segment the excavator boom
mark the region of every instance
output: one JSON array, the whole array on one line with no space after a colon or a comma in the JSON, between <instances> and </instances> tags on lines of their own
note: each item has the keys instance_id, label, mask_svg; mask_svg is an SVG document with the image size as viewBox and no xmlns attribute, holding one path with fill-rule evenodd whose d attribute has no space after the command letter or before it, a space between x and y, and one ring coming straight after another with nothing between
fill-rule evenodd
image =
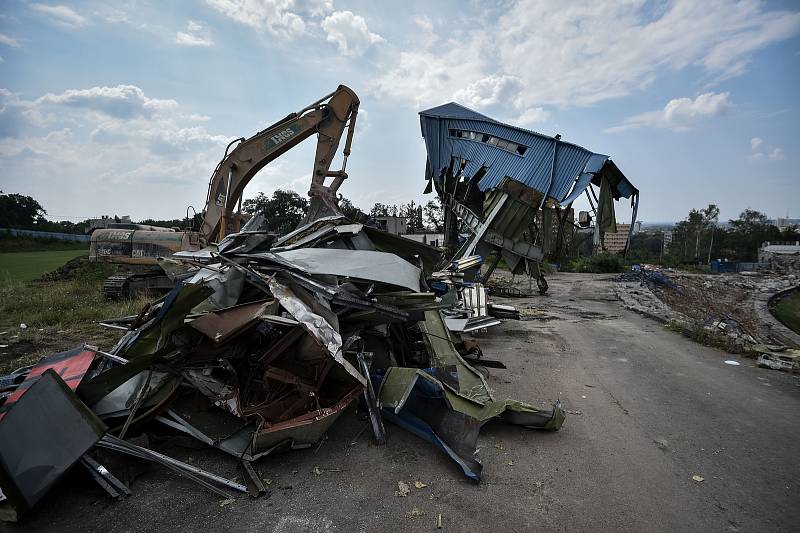
<instances>
[{"instance_id":1,"label":"excavator boom","mask_svg":"<svg viewBox=\"0 0 800 533\"><path fill-rule=\"evenodd\" d=\"M207 242L218 242L226 235L239 230L240 220L233 210L239 208L245 186L263 167L312 135L317 134L317 147L309 194L312 203L306 220L338 213L336 192L347 175L345 169L350 150L359 103L357 95L348 87L340 85L337 90L247 139L237 139L230 144L223 159L217 166L210 180L203 222L200 231L201 237ZM341 170L330 172L330 167L346 128L348 132L343 153L344 157ZM329 176L334 178L330 185L326 186L325 181ZM228 149L237 142L236 146L228 154Z\"/></svg>"}]
</instances>

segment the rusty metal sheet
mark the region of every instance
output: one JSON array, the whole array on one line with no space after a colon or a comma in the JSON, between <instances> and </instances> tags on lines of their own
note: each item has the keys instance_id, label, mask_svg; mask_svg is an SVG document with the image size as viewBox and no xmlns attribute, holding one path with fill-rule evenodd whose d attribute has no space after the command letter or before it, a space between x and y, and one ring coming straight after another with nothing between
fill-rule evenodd
<instances>
[{"instance_id":1,"label":"rusty metal sheet","mask_svg":"<svg viewBox=\"0 0 800 533\"><path fill-rule=\"evenodd\" d=\"M26 378L6 400L0 408L0 420L2 420L6 413L20 398L40 377L46 370L53 369L73 391L77 388L95 357L97 353L97 347L87 345L49 356L33 367Z\"/></svg>"},{"instance_id":2,"label":"rusty metal sheet","mask_svg":"<svg viewBox=\"0 0 800 533\"><path fill-rule=\"evenodd\" d=\"M273 299L244 304L205 314L191 321L188 325L202 333L217 343L221 343L227 340L246 329L265 315L273 315L277 312L278 302Z\"/></svg>"}]
</instances>

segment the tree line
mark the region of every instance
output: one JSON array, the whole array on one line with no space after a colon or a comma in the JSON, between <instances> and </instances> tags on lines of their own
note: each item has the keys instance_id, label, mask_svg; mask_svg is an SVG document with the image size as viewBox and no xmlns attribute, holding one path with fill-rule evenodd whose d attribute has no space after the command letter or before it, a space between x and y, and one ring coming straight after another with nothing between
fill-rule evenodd
<instances>
[{"instance_id":1,"label":"tree line","mask_svg":"<svg viewBox=\"0 0 800 533\"><path fill-rule=\"evenodd\" d=\"M84 234L87 226L84 222L75 223L68 221L55 222L46 219L47 212L38 201L32 197L19 194L7 194L0 190L0 228L22 229L73 234Z\"/></svg>"},{"instance_id":2,"label":"tree line","mask_svg":"<svg viewBox=\"0 0 800 533\"><path fill-rule=\"evenodd\" d=\"M406 220L408 233L441 232L443 228L443 212L439 199L432 200L423 206L412 201L407 204L391 204L375 203L367 214L347 198L339 195L339 208L344 215L352 220L361 221L386 216L402 217ZM276 190L270 197L260 192L256 197L242 201L242 212L249 217L259 213L264 215L267 231L278 233L285 233L294 229L301 221L309 206L309 199L291 190Z\"/></svg>"},{"instance_id":3,"label":"tree line","mask_svg":"<svg viewBox=\"0 0 800 533\"><path fill-rule=\"evenodd\" d=\"M729 220L726 227L719 223L719 207L710 203L705 209L691 209L686 218L675 225L672 230L672 242L664 245L664 232L641 232L633 237L628 255L628 259L652 263L660 263L672 266L684 264L708 264L711 260L718 259L733 261L756 262L758 257L758 250L765 241L800 241L800 232L792 229L781 230L770 222L766 214L750 209L744 210L738 218Z\"/></svg>"},{"instance_id":4,"label":"tree line","mask_svg":"<svg viewBox=\"0 0 800 533\"><path fill-rule=\"evenodd\" d=\"M52 232L82 234L87 232L87 222L54 221L46 220L47 211L34 197L17 194L6 194L0 191L0 228L25 229ZM382 216L398 216L407 220L408 233L441 232L443 228L443 215L441 203L438 199L430 201L423 206L412 201L407 204L390 204L376 203L366 214L348 198L340 196L339 207L343 214L349 218L361 221ZM245 215L252 216L258 213L264 213L268 232L285 233L294 229L303 218L309 206L309 199L294 191L278 189L269 196L259 192L256 197L242 201L242 210ZM146 219L138 222L142 224L165 227L177 227L183 229L198 229L202 220L202 215L196 212L190 221L183 219Z\"/></svg>"}]
</instances>

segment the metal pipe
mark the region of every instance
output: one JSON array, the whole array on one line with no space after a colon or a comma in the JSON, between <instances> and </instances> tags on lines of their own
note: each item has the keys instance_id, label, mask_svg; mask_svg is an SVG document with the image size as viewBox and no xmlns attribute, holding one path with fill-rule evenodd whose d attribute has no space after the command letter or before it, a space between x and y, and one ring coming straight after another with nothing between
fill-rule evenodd
<instances>
[{"instance_id":1,"label":"metal pipe","mask_svg":"<svg viewBox=\"0 0 800 533\"><path fill-rule=\"evenodd\" d=\"M163 462L205 478L243 493L248 492L245 486L223 477L214 474L147 448L141 447L109 435L105 435L100 442L104 442L131 450L146 456L152 456Z\"/></svg>"}]
</instances>

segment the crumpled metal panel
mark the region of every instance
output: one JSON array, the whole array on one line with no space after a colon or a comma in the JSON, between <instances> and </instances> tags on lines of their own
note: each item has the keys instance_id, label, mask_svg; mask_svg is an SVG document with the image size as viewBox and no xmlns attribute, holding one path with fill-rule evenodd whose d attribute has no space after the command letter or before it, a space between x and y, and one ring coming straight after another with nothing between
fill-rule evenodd
<instances>
[{"instance_id":1,"label":"crumpled metal panel","mask_svg":"<svg viewBox=\"0 0 800 533\"><path fill-rule=\"evenodd\" d=\"M492 392L483 375L478 372L465 361L455 348L452 339L443 319L440 311L425 311L425 321L419 323L420 330L423 334L425 343L430 354L432 365L441 368L448 368L453 376L448 376L447 383L452 385L455 391L467 398L477 402L493 401Z\"/></svg>"},{"instance_id":2,"label":"crumpled metal panel","mask_svg":"<svg viewBox=\"0 0 800 533\"><path fill-rule=\"evenodd\" d=\"M304 272L317 275L333 275L388 284L409 289L416 292L420 292L420 269L416 267L394 254L375 251L355 250L346 250L330 248L304 248L284 251L274 254L291 263Z\"/></svg>"},{"instance_id":3,"label":"crumpled metal panel","mask_svg":"<svg viewBox=\"0 0 800 533\"><path fill-rule=\"evenodd\" d=\"M207 313L191 321L188 325L204 334L216 343L221 343L236 335L251 325L261 317L267 315L274 315L277 310L277 302L273 300L262 300Z\"/></svg>"},{"instance_id":4,"label":"crumpled metal panel","mask_svg":"<svg viewBox=\"0 0 800 533\"><path fill-rule=\"evenodd\" d=\"M244 285L244 275L238 270L230 267L221 269L202 268L186 283L193 284L202 284L210 288L214 291L209 297L207 301L199 306L197 310L204 310L223 309L236 305Z\"/></svg>"},{"instance_id":5,"label":"crumpled metal panel","mask_svg":"<svg viewBox=\"0 0 800 533\"><path fill-rule=\"evenodd\" d=\"M597 174L606 162L611 163L606 155L596 154L580 146L532 131L505 124L453 103L420 112L421 127L428 155L427 179L437 179L442 168L449 166L451 157L462 158L468 162L463 171L464 177L471 178L482 167L487 167L487 171L478 184L479 190L484 191L497 187L504 177L509 177L543 193L550 191L549 196L562 203L578 177L584 173ZM450 129L473 131L490 135L519 144L528 148L523 156L482 142L450 136ZM614 167L621 177L617 192L620 196L630 197L636 190L624 176Z\"/></svg>"},{"instance_id":6,"label":"crumpled metal panel","mask_svg":"<svg viewBox=\"0 0 800 533\"><path fill-rule=\"evenodd\" d=\"M54 369L73 391L78 387L97 354L97 348L87 345L48 356L34 366L27 375L25 379L9 396L0 407L0 420L2 420L5 414L48 369Z\"/></svg>"},{"instance_id":7,"label":"crumpled metal panel","mask_svg":"<svg viewBox=\"0 0 800 533\"><path fill-rule=\"evenodd\" d=\"M342 351L342 338L338 331L320 315L316 314L287 286L272 278L268 281L270 290L280 303L318 342L325 347L336 362L343 366L346 371L360 383L365 386L366 380L355 367L344 358Z\"/></svg>"},{"instance_id":8,"label":"crumpled metal panel","mask_svg":"<svg viewBox=\"0 0 800 533\"><path fill-rule=\"evenodd\" d=\"M492 400L474 401L456 392L442 378L448 379L448 370L443 368L424 369L397 367L391 367L384 371L377 371L371 374L372 383L379 384L379 398L383 406L382 413L387 419L437 446L461 467L465 475L476 482L480 480L482 466L478 457L477 440L480 429L488 420L501 419L509 423L533 429L559 430L566 416L557 401L552 410L542 410L528 404L514 400L496 401Z\"/></svg>"},{"instance_id":9,"label":"crumpled metal panel","mask_svg":"<svg viewBox=\"0 0 800 533\"><path fill-rule=\"evenodd\" d=\"M0 504L0 519L16 521L19 515L29 510L66 471L104 435L108 428L78 399L70 388L53 369L47 369L10 410L0 426L0 492L5 496Z\"/></svg>"}]
</instances>

